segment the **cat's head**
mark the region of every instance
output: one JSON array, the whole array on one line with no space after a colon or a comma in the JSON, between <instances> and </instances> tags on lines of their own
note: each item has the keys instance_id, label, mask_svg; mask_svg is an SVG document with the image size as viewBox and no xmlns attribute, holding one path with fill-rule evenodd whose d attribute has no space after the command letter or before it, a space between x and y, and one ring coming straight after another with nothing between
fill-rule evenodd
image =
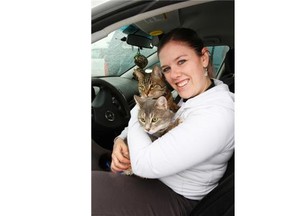
<instances>
[{"instance_id":1,"label":"cat's head","mask_svg":"<svg viewBox=\"0 0 288 216\"><path fill-rule=\"evenodd\" d=\"M165 79L163 75L159 66L155 65L151 73L145 73L144 70L140 69L139 68L135 69L133 74L134 76L138 81L138 87L141 97L148 97L157 98L165 94L166 90L166 84Z\"/></svg>"},{"instance_id":2,"label":"cat's head","mask_svg":"<svg viewBox=\"0 0 288 216\"><path fill-rule=\"evenodd\" d=\"M138 114L138 119L141 125L147 133L152 134L154 134L160 131L167 129L167 128L171 122L173 117L173 113L168 107L166 97L162 96L157 99L149 98L142 98L138 96L135 95L134 98L136 102L140 108Z\"/></svg>"}]
</instances>

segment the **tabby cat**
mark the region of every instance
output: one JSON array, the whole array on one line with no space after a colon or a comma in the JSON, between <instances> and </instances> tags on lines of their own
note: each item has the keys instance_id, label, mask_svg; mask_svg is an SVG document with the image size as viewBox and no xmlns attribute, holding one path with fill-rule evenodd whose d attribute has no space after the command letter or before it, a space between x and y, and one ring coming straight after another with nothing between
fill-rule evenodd
<instances>
[{"instance_id":1,"label":"tabby cat","mask_svg":"<svg viewBox=\"0 0 288 216\"><path fill-rule=\"evenodd\" d=\"M167 101L165 97L161 95L158 99L146 98L142 98L138 96L135 95L134 98L136 102L140 108L138 114L138 118L139 122L144 129L144 131L148 133L152 141L156 140L158 138L176 126L180 123L179 119L173 122L174 112L169 109Z\"/></svg>"},{"instance_id":2,"label":"tabby cat","mask_svg":"<svg viewBox=\"0 0 288 216\"><path fill-rule=\"evenodd\" d=\"M144 130L148 133L152 141L156 140L159 137L180 123L178 120L174 122L172 120L174 114L180 107L174 102L173 97L171 92L168 88L163 75L162 74L160 67L156 65L153 69L151 73L147 73L141 68L135 69L133 75L138 81L138 87L139 93L141 97L135 95L134 98L136 102L140 108L138 115L139 122L143 126ZM130 169L123 171L127 175L132 175L133 173L130 167ZM127 139L124 139L125 143L127 144Z\"/></svg>"},{"instance_id":3,"label":"tabby cat","mask_svg":"<svg viewBox=\"0 0 288 216\"><path fill-rule=\"evenodd\" d=\"M143 127L145 132L147 132L151 139L153 141L163 135L167 132L172 129L180 123L180 119L173 120L175 113L168 108L168 104L166 99L164 96L160 96L157 100L149 97L145 99L135 95L134 98L139 107L138 118L140 125ZM131 168L123 172L127 175L132 175L133 173ZM126 141L127 144L127 140Z\"/></svg>"},{"instance_id":4,"label":"tabby cat","mask_svg":"<svg viewBox=\"0 0 288 216\"><path fill-rule=\"evenodd\" d=\"M155 67L154 65L152 72L150 73L145 73L143 69L139 68L135 69L133 74L134 76L138 81L138 87L140 95L143 98L150 97L154 98L158 98L161 96L165 96L167 100L169 109L170 109L174 112L176 112L179 108L179 107L174 101L171 92L167 86L164 76L162 74L160 67L156 65Z\"/></svg>"}]
</instances>

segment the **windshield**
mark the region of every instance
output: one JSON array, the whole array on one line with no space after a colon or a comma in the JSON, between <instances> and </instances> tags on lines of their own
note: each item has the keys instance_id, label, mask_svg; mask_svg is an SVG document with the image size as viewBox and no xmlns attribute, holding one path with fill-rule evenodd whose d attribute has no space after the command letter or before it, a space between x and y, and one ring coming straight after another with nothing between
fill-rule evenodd
<instances>
[{"instance_id":1,"label":"windshield","mask_svg":"<svg viewBox=\"0 0 288 216\"><path fill-rule=\"evenodd\" d=\"M126 39L127 35L123 33L121 29L119 29L109 34L107 37L92 44L91 53L92 53L91 60L91 76L120 76L135 65L134 61L134 57L138 51L138 47L131 46L126 43ZM140 50L141 54L147 57L156 52L158 47L155 47L151 49L144 48Z\"/></svg>"},{"instance_id":2,"label":"windshield","mask_svg":"<svg viewBox=\"0 0 288 216\"><path fill-rule=\"evenodd\" d=\"M127 34L123 33L123 27L111 33L106 37L92 44L91 51L92 54L91 59L91 75L100 77L101 76L120 76L131 68L135 66L134 60L134 56L138 53L138 47L127 44L126 41ZM229 46L209 46L208 48L210 52L214 68L216 75L220 68L225 56L227 51L229 50ZM144 48L140 50L140 53L146 57L147 57L158 51L155 45L152 49Z\"/></svg>"}]
</instances>

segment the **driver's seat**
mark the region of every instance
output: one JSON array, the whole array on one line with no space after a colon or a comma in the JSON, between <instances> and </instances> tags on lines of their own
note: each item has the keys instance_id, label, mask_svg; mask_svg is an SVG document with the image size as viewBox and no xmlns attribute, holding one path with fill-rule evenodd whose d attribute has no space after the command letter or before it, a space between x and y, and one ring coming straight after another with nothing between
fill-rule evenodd
<instances>
[{"instance_id":1,"label":"driver's seat","mask_svg":"<svg viewBox=\"0 0 288 216\"><path fill-rule=\"evenodd\" d=\"M234 65L235 59L235 53L234 48L231 48L227 53L225 57L224 63L224 67L225 67L223 75L220 79L222 81L226 84L228 85L230 91L234 93L235 91L234 82L235 84L235 63Z\"/></svg>"},{"instance_id":2,"label":"driver's seat","mask_svg":"<svg viewBox=\"0 0 288 216\"><path fill-rule=\"evenodd\" d=\"M224 175L219 182L218 186L214 189L201 200L192 211L190 215L191 216L234 216L234 152L228 163L227 169Z\"/></svg>"}]
</instances>

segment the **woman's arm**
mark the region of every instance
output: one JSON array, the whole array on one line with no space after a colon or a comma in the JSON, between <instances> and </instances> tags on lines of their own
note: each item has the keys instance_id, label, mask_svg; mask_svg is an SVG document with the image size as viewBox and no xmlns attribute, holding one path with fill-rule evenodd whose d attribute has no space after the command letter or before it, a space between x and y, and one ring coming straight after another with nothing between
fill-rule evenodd
<instances>
[{"instance_id":1,"label":"woman's arm","mask_svg":"<svg viewBox=\"0 0 288 216\"><path fill-rule=\"evenodd\" d=\"M132 115L131 119L128 126L128 139L130 155L133 172L137 175L148 178L158 178L172 175L197 165L224 150L234 139L234 112L215 108L204 109L187 115L186 119L182 119L183 122L173 129L152 143L149 137L140 125L136 115Z\"/></svg>"}]
</instances>

